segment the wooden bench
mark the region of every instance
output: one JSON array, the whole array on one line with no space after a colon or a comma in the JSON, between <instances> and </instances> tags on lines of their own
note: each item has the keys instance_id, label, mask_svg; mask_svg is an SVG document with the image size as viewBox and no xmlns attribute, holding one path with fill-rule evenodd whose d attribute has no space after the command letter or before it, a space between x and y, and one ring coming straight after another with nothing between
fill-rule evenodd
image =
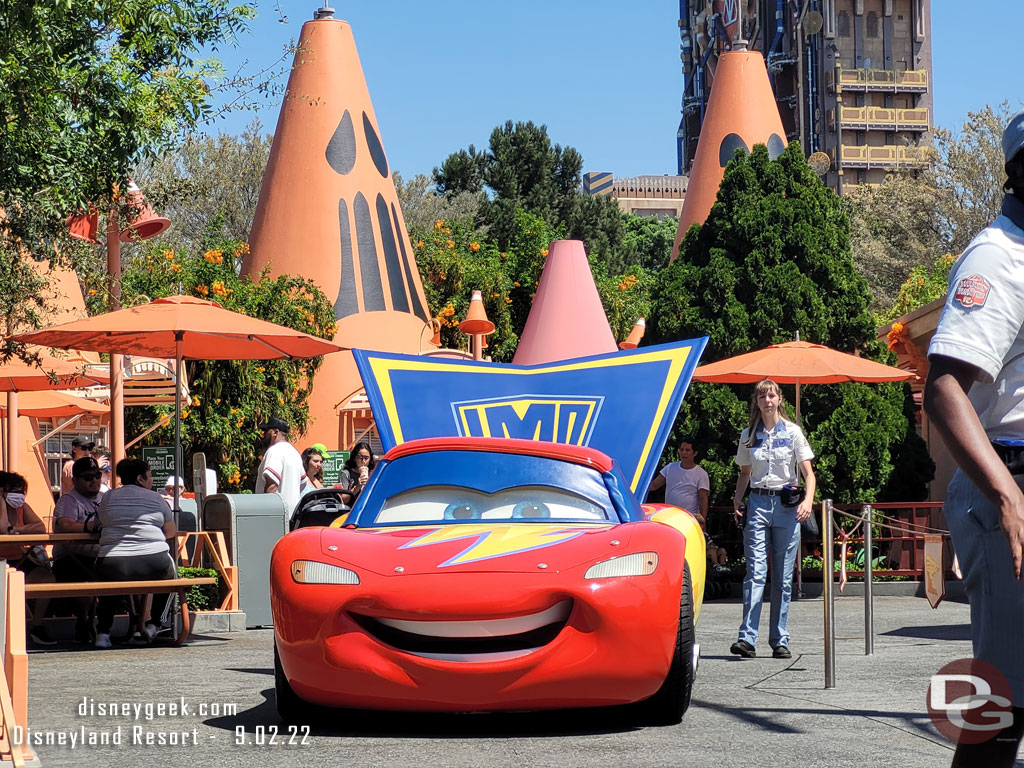
<instances>
[{"instance_id":1,"label":"wooden bench","mask_svg":"<svg viewBox=\"0 0 1024 768\"><path fill-rule=\"evenodd\" d=\"M186 598L186 591L193 586L217 584L217 579L212 577L199 577L156 580L31 583L25 584L25 598L90 597L161 593L176 593L179 598L181 617L181 631L174 641L174 645L182 645L188 638L191 628Z\"/></svg>"}]
</instances>

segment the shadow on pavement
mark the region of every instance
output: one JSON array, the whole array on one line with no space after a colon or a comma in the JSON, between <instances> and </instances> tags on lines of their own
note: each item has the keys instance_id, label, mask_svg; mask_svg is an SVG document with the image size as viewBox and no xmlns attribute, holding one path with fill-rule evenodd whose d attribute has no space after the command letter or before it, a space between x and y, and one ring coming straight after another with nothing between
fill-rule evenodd
<instances>
[{"instance_id":1,"label":"shadow on pavement","mask_svg":"<svg viewBox=\"0 0 1024 768\"><path fill-rule=\"evenodd\" d=\"M919 638L924 639L970 641L970 624L955 624L953 625L939 625L903 627L879 634L890 636Z\"/></svg>"},{"instance_id":2,"label":"shadow on pavement","mask_svg":"<svg viewBox=\"0 0 1024 768\"><path fill-rule=\"evenodd\" d=\"M407 738L490 738L502 736L537 737L551 737L593 735L628 732L639 729L620 707L532 712L462 714L348 710L310 707L309 723L312 736L345 736ZM257 726L277 726L283 734L287 726L282 724L276 710L272 687L260 692L264 699L260 705L227 717L215 718L204 721L204 725L229 731L242 727L251 734ZM245 669L240 671L262 674L262 669Z\"/></svg>"}]
</instances>

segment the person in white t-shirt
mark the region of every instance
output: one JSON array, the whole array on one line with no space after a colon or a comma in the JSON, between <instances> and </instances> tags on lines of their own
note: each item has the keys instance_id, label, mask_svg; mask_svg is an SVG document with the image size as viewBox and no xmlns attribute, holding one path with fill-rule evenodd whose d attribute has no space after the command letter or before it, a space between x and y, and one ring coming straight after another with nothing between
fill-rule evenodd
<instances>
[{"instance_id":1,"label":"person in white t-shirt","mask_svg":"<svg viewBox=\"0 0 1024 768\"><path fill-rule=\"evenodd\" d=\"M258 427L263 431L263 444L265 451L258 473L256 484L256 493L277 493L281 496L285 506L285 523L286 527L302 493L306 490L307 480L300 453L288 442L289 424L280 418L274 416Z\"/></svg>"},{"instance_id":2,"label":"person in white t-shirt","mask_svg":"<svg viewBox=\"0 0 1024 768\"><path fill-rule=\"evenodd\" d=\"M692 438L683 438L679 447L679 461L668 464L652 482L648 491L655 491L665 486L665 503L684 509L697 516L703 528L707 517L710 484L707 472L695 462L697 453Z\"/></svg>"}]
</instances>

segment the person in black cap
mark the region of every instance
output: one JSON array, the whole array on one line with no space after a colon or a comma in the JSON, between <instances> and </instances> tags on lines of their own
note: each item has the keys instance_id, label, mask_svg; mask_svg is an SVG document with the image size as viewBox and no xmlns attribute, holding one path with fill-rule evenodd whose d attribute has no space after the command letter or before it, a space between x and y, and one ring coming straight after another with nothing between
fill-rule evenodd
<instances>
[{"instance_id":1,"label":"person in black cap","mask_svg":"<svg viewBox=\"0 0 1024 768\"><path fill-rule=\"evenodd\" d=\"M94 526L99 504L104 495L101 491L102 470L97 461L89 455L75 460L72 466L73 488L60 497L54 509L54 532L59 533L81 533ZM53 549L53 571L58 582L94 581L98 578L92 566L99 551L99 541L75 541L71 542L58 542ZM91 619L92 598L77 598L75 605L76 622L75 642L90 643L96 638Z\"/></svg>"},{"instance_id":2,"label":"person in black cap","mask_svg":"<svg viewBox=\"0 0 1024 768\"><path fill-rule=\"evenodd\" d=\"M74 488L72 472L72 467L75 461L85 457L89 456L94 447L94 443L85 438L77 437L71 441L70 458L64 464L62 468L61 479L61 494L66 493Z\"/></svg>"},{"instance_id":3,"label":"person in black cap","mask_svg":"<svg viewBox=\"0 0 1024 768\"><path fill-rule=\"evenodd\" d=\"M263 433L262 444L265 452L258 473L256 484L256 493L277 493L281 496L285 506L285 530L299 499L306 488L307 481L301 455L288 441L289 424L279 417L272 417L258 427Z\"/></svg>"},{"instance_id":4,"label":"person in black cap","mask_svg":"<svg viewBox=\"0 0 1024 768\"><path fill-rule=\"evenodd\" d=\"M923 405L933 427L939 432L959 467L950 483L943 509L963 575L963 582L971 608L971 631L974 657L994 666L1006 679L1012 694L1012 723L979 744L957 744L953 766L1013 766L1024 729L1024 646L1019 639L1024 622L1024 491L1024 325L1024 110L1011 117L1002 140L1006 177L1001 214L969 244L950 271L947 300L928 351L929 368Z\"/></svg>"}]
</instances>

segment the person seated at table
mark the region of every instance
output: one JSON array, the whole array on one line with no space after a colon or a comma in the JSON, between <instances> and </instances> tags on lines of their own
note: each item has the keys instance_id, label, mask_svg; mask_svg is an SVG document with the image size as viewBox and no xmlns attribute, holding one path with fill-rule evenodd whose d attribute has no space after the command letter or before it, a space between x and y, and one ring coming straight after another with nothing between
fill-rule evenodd
<instances>
[{"instance_id":1,"label":"person seated at table","mask_svg":"<svg viewBox=\"0 0 1024 768\"><path fill-rule=\"evenodd\" d=\"M339 478L339 483L343 489L349 491L352 497L350 504L354 502L368 482L370 475L375 467L376 463L368 442L359 442L352 449Z\"/></svg>"},{"instance_id":2,"label":"person seated at table","mask_svg":"<svg viewBox=\"0 0 1024 768\"><path fill-rule=\"evenodd\" d=\"M302 452L301 457L307 480L306 487L306 491L322 488L324 487L323 478L324 474L323 469L323 455L319 450L314 447L309 447Z\"/></svg>"},{"instance_id":3,"label":"person seated at table","mask_svg":"<svg viewBox=\"0 0 1024 768\"><path fill-rule=\"evenodd\" d=\"M27 480L20 474L0 471L0 533L8 535L35 534L45 533L45 525L26 500ZM0 544L0 557L4 558L10 566L23 572L27 583L54 582L54 577L48 557L42 545L25 545L14 543ZM28 632L30 640L40 645L52 645L56 643L51 637L42 622L49 603L49 599L37 599L30 602Z\"/></svg>"},{"instance_id":4,"label":"person seated at table","mask_svg":"<svg viewBox=\"0 0 1024 768\"><path fill-rule=\"evenodd\" d=\"M101 490L102 470L97 461L89 455L76 460L72 467L73 487L59 498L55 507L53 528L55 533L86 533L86 527L95 531L98 507L104 495ZM57 542L53 548L53 570L58 582L77 582L98 580L94 565L99 550L99 541ZM96 637L92 619L95 598L75 598L74 611L76 616L75 643L92 643Z\"/></svg>"},{"instance_id":5,"label":"person seated at table","mask_svg":"<svg viewBox=\"0 0 1024 768\"><path fill-rule=\"evenodd\" d=\"M185 482L182 477L172 475L167 478L161 496L166 503L173 509L174 499L174 490L176 484L178 488L179 499L184 498L186 490Z\"/></svg>"},{"instance_id":6,"label":"person seated at table","mask_svg":"<svg viewBox=\"0 0 1024 768\"><path fill-rule=\"evenodd\" d=\"M138 459L122 459L114 468L122 485L106 494L100 504L98 515L102 527L96 569L103 578L113 581L175 579L176 569L167 541L176 537L177 533L172 512L159 494L151 490L153 479L149 463ZM102 649L111 647L110 632L119 599L115 596L100 598L95 646ZM169 598L169 593L154 594L149 621L132 637L132 642L149 642L159 631L164 608Z\"/></svg>"}]
</instances>

